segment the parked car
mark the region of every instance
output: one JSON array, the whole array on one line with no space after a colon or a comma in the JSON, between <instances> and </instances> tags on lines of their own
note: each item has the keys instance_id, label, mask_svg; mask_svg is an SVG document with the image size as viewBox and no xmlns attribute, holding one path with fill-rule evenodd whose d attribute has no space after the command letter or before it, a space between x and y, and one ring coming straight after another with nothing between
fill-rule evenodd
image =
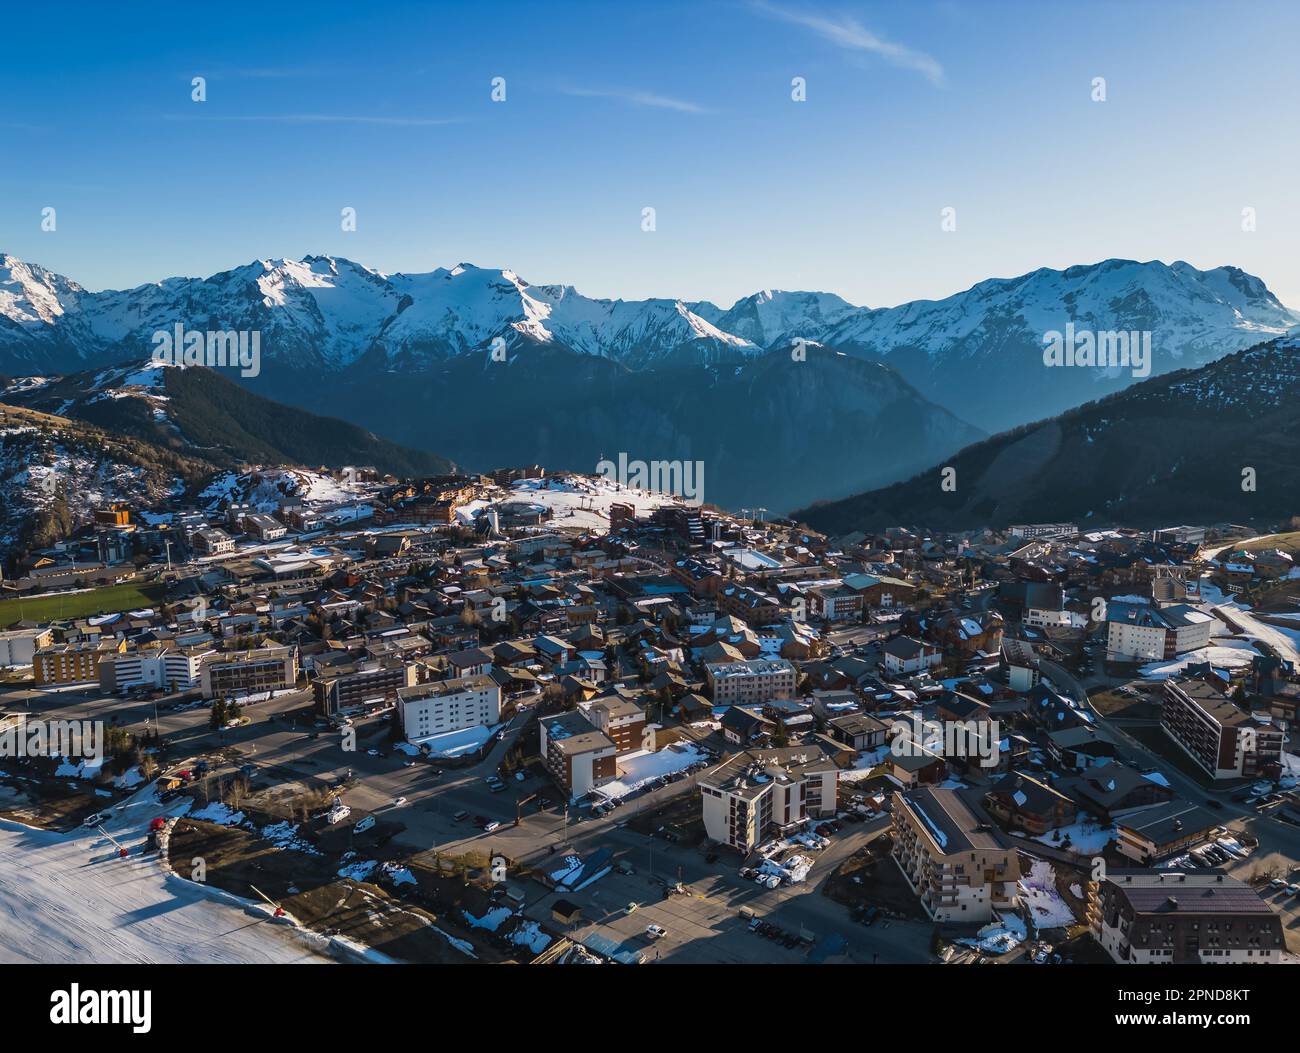
<instances>
[{"instance_id":1,"label":"parked car","mask_svg":"<svg viewBox=\"0 0 1300 1053\"><path fill-rule=\"evenodd\" d=\"M83 826L93 827L98 825L105 821L105 816L99 813L92 813L83 820Z\"/></svg>"},{"instance_id":2,"label":"parked car","mask_svg":"<svg viewBox=\"0 0 1300 1053\"><path fill-rule=\"evenodd\" d=\"M651 924L646 927L645 932L646 936L652 940L657 940L668 934L667 930L660 926L655 924Z\"/></svg>"},{"instance_id":3,"label":"parked car","mask_svg":"<svg viewBox=\"0 0 1300 1053\"><path fill-rule=\"evenodd\" d=\"M453 821L458 823L461 822L467 818L469 814L466 810L460 810L452 815Z\"/></svg>"}]
</instances>

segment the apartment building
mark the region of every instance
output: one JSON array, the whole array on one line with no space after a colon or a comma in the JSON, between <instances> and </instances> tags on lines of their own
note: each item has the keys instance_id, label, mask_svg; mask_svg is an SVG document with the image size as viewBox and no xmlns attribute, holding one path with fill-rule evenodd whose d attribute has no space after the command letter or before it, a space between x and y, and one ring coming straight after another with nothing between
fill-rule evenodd
<instances>
[{"instance_id":1,"label":"apartment building","mask_svg":"<svg viewBox=\"0 0 1300 1053\"><path fill-rule=\"evenodd\" d=\"M495 725L500 720L501 690L495 680L485 674L414 685L397 689L397 704L403 732L409 742L418 742L429 737L474 727Z\"/></svg>"},{"instance_id":2,"label":"apartment building","mask_svg":"<svg viewBox=\"0 0 1300 1053\"><path fill-rule=\"evenodd\" d=\"M779 698L794 698L799 676L793 664L785 659L756 659L738 662L705 664L706 674L714 705L732 705L745 702L762 702Z\"/></svg>"},{"instance_id":3,"label":"apartment building","mask_svg":"<svg viewBox=\"0 0 1300 1053\"><path fill-rule=\"evenodd\" d=\"M618 748L610 737L598 729L581 712L573 711L541 719L539 723L539 752L549 773L571 800L575 800L617 777Z\"/></svg>"},{"instance_id":4,"label":"apartment building","mask_svg":"<svg viewBox=\"0 0 1300 1053\"><path fill-rule=\"evenodd\" d=\"M201 690L204 698L239 696L295 687L298 674L297 648L290 646L268 646L245 651L210 654L203 662L201 674Z\"/></svg>"},{"instance_id":5,"label":"apartment building","mask_svg":"<svg viewBox=\"0 0 1300 1053\"><path fill-rule=\"evenodd\" d=\"M1255 778L1276 772L1281 762L1283 732L1268 720L1258 718L1240 709L1210 683L1200 680L1179 680L1171 678L1165 681L1161 721L1162 729L1214 779Z\"/></svg>"},{"instance_id":6,"label":"apartment building","mask_svg":"<svg viewBox=\"0 0 1300 1053\"><path fill-rule=\"evenodd\" d=\"M1020 872L1016 848L994 826L990 817L977 802L956 790L924 786L904 792L894 792L892 817L893 857L930 917L939 922L984 922L992 919L995 911L1009 909L1014 905Z\"/></svg>"},{"instance_id":7,"label":"apartment building","mask_svg":"<svg viewBox=\"0 0 1300 1053\"><path fill-rule=\"evenodd\" d=\"M1029 540L1043 538L1068 537L1078 533L1076 524L1070 523L1043 523L1039 524L1023 524L1013 525L1008 528L1010 537Z\"/></svg>"},{"instance_id":8,"label":"apartment building","mask_svg":"<svg viewBox=\"0 0 1300 1053\"><path fill-rule=\"evenodd\" d=\"M731 585L723 588L717 594L718 609L724 614L737 617L752 626L763 626L779 620L781 616L781 608L777 599L769 594L744 586Z\"/></svg>"},{"instance_id":9,"label":"apartment building","mask_svg":"<svg viewBox=\"0 0 1300 1053\"><path fill-rule=\"evenodd\" d=\"M1143 866L1149 866L1183 852L1201 842L1221 820L1207 809L1178 798L1171 798L1115 817L1117 852Z\"/></svg>"},{"instance_id":10,"label":"apartment building","mask_svg":"<svg viewBox=\"0 0 1300 1053\"><path fill-rule=\"evenodd\" d=\"M32 665L37 651L50 647L53 642L53 632L48 629L18 629L0 633L0 667Z\"/></svg>"},{"instance_id":11,"label":"apartment building","mask_svg":"<svg viewBox=\"0 0 1300 1053\"><path fill-rule=\"evenodd\" d=\"M34 680L38 684L61 683L78 683L98 680L98 668L101 660L123 651L126 646L125 641L101 641L96 638L70 643L54 644L35 651L33 657Z\"/></svg>"},{"instance_id":12,"label":"apartment building","mask_svg":"<svg viewBox=\"0 0 1300 1053\"><path fill-rule=\"evenodd\" d=\"M581 707L591 724L605 735L615 744L618 754L639 750L643 748L646 723L645 713L642 708L630 700L616 696L597 698Z\"/></svg>"},{"instance_id":13,"label":"apartment building","mask_svg":"<svg viewBox=\"0 0 1300 1053\"><path fill-rule=\"evenodd\" d=\"M1098 941L1114 962L1124 964L1272 964L1280 962L1285 948L1281 919L1253 888L1218 871L1122 870L1109 872L1104 880L1090 883L1088 893L1088 920Z\"/></svg>"},{"instance_id":14,"label":"apartment building","mask_svg":"<svg viewBox=\"0 0 1300 1053\"><path fill-rule=\"evenodd\" d=\"M1208 646L1215 621L1211 616L1187 604L1173 604L1158 608L1152 605L1112 601L1107 608L1107 658L1116 661L1169 659L1188 651Z\"/></svg>"},{"instance_id":15,"label":"apartment building","mask_svg":"<svg viewBox=\"0 0 1300 1053\"><path fill-rule=\"evenodd\" d=\"M209 555L223 554L233 552L235 547L234 539L221 528L213 527L199 529L193 532L191 540L197 550Z\"/></svg>"},{"instance_id":16,"label":"apartment building","mask_svg":"<svg viewBox=\"0 0 1300 1053\"><path fill-rule=\"evenodd\" d=\"M242 517L242 526L245 531L263 541L276 540L283 537L287 534L287 528L273 517L264 513L252 512Z\"/></svg>"},{"instance_id":17,"label":"apartment building","mask_svg":"<svg viewBox=\"0 0 1300 1053\"><path fill-rule=\"evenodd\" d=\"M383 659L369 659L328 669L324 675L313 681L312 685L317 711L326 716L333 716L344 711L379 705L387 701L396 699L399 689L417 686L421 668L418 663L409 663L395 657Z\"/></svg>"},{"instance_id":18,"label":"apartment building","mask_svg":"<svg viewBox=\"0 0 1300 1053\"><path fill-rule=\"evenodd\" d=\"M908 636L898 636L889 640L883 648L883 660L886 672L892 675L905 675L923 672L939 665L942 661L942 650L937 646Z\"/></svg>"},{"instance_id":19,"label":"apartment building","mask_svg":"<svg viewBox=\"0 0 1300 1053\"><path fill-rule=\"evenodd\" d=\"M711 839L749 853L777 831L797 826L809 819L834 816L837 806L838 770L831 757L807 746L781 749L765 749L742 752L699 778L705 829Z\"/></svg>"},{"instance_id":20,"label":"apartment building","mask_svg":"<svg viewBox=\"0 0 1300 1053\"><path fill-rule=\"evenodd\" d=\"M838 584L811 588L808 593L810 614L826 621L834 622L861 618L863 606L863 598L861 593L843 584Z\"/></svg>"},{"instance_id":21,"label":"apartment building","mask_svg":"<svg viewBox=\"0 0 1300 1053\"><path fill-rule=\"evenodd\" d=\"M110 691L139 686L145 686L176 691L193 689L201 682L203 658L215 653L206 647L184 648L168 642L155 648L126 651L120 654L115 653L100 660L98 668L99 684L104 689Z\"/></svg>"}]
</instances>

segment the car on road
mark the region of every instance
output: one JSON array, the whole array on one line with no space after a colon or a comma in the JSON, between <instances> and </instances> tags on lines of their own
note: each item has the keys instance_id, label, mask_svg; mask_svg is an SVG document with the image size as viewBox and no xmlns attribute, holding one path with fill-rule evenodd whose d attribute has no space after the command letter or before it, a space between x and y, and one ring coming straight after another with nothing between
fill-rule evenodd
<instances>
[{"instance_id":1,"label":"car on road","mask_svg":"<svg viewBox=\"0 0 1300 1053\"><path fill-rule=\"evenodd\" d=\"M1286 886L1287 893L1293 896L1300 895L1300 883L1293 883Z\"/></svg>"},{"instance_id":2,"label":"car on road","mask_svg":"<svg viewBox=\"0 0 1300 1053\"><path fill-rule=\"evenodd\" d=\"M452 820L458 823L464 821L470 814L465 810L459 810L452 815Z\"/></svg>"},{"instance_id":3,"label":"car on road","mask_svg":"<svg viewBox=\"0 0 1300 1053\"><path fill-rule=\"evenodd\" d=\"M83 820L83 826L90 827L96 826L104 822L106 817L99 813L92 813Z\"/></svg>"},{"instance_id":4,"label":"car on road","mask_svg":"<svg viewBox=\"0 0 1300 1053\"><path fill-rule=\"evenodd\" d=\"M1205 801L1206 806L1215 809L1222 809L1224 806L1223 802L1217 799L1211 798L1207 798Z\"/></svg>"},{"instance_id":5,"label":"car on road","mask_svg":"<svg viewBox=\"0 0 1300 1053\"><path fill-rule=\"evenodd\" d=\"M667 930L660 926L655 924L651 924L646 927L645 932L646 936L652 940L657 940L667 935Z\"/></svg>"},{"instance_id":6,"label":"car on road","mask_svg":"<svg viewBox=\"0 0 1300 1053\"><path fill-rule=\"evenodd\" d=\"M367 755L373 757L380 757L380 750L373 748L367 749Z\"/></svg>"},{"instance_id":7,"label":"car on road","mask_svg":"<svg viewBox=\"0 0 1300 1053\"><path fill-rule=\"evenodd\" d=\"M1284 879L1276 878L1269 881L1269 887L1275 890L1279 890L1283 889L1287 886L1287 882Z\"/></svg>"},{"instance_id":8,"label":"car on road","mask_svg":"<svg viewBox=\"0 0 1300 1053\"><path fill-rule=\"evenodd\" d=\"M501 827L501 823L495 820L491 820L484 824L482 828L485 833L490 833L496 831Z\"/></svg>"},{"instance_id":9,"label":"car on road","mask_svg":"<svg viewBox=\"0 0 1300 1053\"><path fill-rule=\"evenodd\" d=\"M400 796L395 798L393 802L393 807L400 807L406 804L408 799L404 796Z\"/></svg>"}]
</instances>

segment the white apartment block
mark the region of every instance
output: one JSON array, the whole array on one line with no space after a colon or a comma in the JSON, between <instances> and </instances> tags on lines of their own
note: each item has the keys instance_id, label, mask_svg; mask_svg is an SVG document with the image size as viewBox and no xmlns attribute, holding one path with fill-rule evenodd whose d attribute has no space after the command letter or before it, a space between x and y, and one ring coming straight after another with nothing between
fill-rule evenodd
<instances>
[{"instance_id":1,"label":"white apartment block","mask_svg":"<svg viewBox=\"0 0 1300 1053\"><path fill-rule=\"evenodd\" d=\"M490 726L500 722L501 688L490 676L477 675L399 688L397 692L399 716L407 742L417 743L429 737L479 726Z\"/></svg>"},{"instance_id":2,"label":"white apartment block","mask_svg":"<svg viewBox=\"0 0 1300 1053\"><path fill-rule=\"evenodd\" d=\"M942 650L937 646L908 636L899 636L888 640L883 649L883 662L886 672L892 675L906 675L920 673L936 667L942 663Z\"/></svg>"},{"instance_id":3,"label":"white apartment block","mask_svg":"<svg viewBox=\"0 0 1300 1053\"><path fill-rule=\"evenodd\" d=\"M768 701L774 699L791 699L795 697L798 679L797 671L792 663L783 659L755 659L729 663L708 663L705 668L713 701L717 705L732 705L738 703Z\"/></svg>"},{"instance_id":4,"label":"white apartment block","mask_svg":"<svg viewBox=\"0 0 1300 1053\"><path fill-rule=\"evenodd\" d=\"M776 831L795 826L811 819L834 816L837 806L838 769L830 758L805 746L743 752L699 778L705 829L711 839L746 852L754 849Z\"/></svg>"},{"instance_id":5,"label":"white apartment block","mask_svg":"<svg viewBox=\"0 0 1300 1053\"><path fill-rule=\"evenodd\" d=\"M203 660L216 652L208 650L166 647L139 651L131 651L102 658L98 666L100 686L107 690L144 686L176 691L193 689L201 683Z\"/></svg>"},{"instance_id":6,"label":"white apartment block","mask_svg":"<svg viewBox=\"0 0 1300 1053\"><path fill-rule=\"evenodd\" d=\"M50 646L53 641L53 632L48 629L21 629L9 631L0 632L0 667L11 666L27 666L33 664L36 651Z\"/></svg>"},{"instance_id":7,"label":"white apartment block","mask_svg":"<svg viewBox=\"0 0 1300 1053\"><path fill-rule=\"evenodd\" d=\"M1071 536L1079 532L1075 523L1043 523L1041 524L1023 524L1013 525L1008 528L1009 535L1014 538L1033 539Z\"/></svg>"},{"instance_id":8,"label":"white apartment block","mask_svg":"<svg viewBox=\"0 0 1300 1053\"><path fill-rule=\"evenodd\" d=\"M1114 602L1107 606L1107 658L1114 660L1154 660L1169 659L1188 651L1208 646L1215 621L1211 616L1187 604L1175 604L1159 608L1146 604Z\"/></svg>"}]
</instances>

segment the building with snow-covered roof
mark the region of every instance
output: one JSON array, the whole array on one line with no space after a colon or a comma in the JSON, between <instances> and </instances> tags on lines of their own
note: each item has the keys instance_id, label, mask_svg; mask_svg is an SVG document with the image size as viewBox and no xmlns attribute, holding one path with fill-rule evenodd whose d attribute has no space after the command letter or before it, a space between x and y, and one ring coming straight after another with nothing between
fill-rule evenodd
<instances>
[{"instance_id":1,"label":"building with snow-covered roof","mask_svg":"<svg viewBox=\"0 0 1300 1053\"><path fill-rule=\"evenodd\" d=\"M797 687L798 674L794 665L785 659L756 659L746 661L706 664L705 669L714 705L731 705L741 702L761 702L779 698L793 698Z\"/></svg>"},{"instance_id":2,"label":"building with snow-covered roof","mask_svg":"<svg viewBox=\"0 0 1300 1053\"><path fill-rule=\"evenodd\" d=\"M1188 604L1173 604L1158 608L1152 605L1126 602L1110 602L1107 608L1107 659L1117 661L1170 659L1180 654L1208 646L1215 621L1212 616Z\"/></svg>"}]
</instances>

